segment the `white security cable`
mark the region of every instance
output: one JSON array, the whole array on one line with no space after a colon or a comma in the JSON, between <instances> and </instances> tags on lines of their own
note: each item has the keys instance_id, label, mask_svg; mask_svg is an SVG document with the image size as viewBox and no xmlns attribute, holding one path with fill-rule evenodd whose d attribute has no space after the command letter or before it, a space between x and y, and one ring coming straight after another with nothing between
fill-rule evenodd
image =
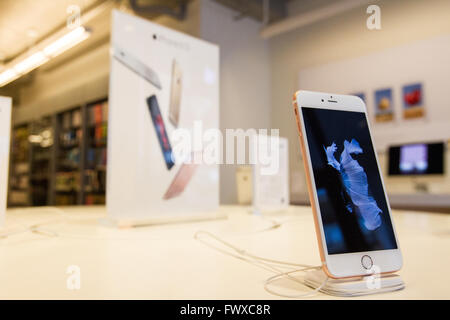
<instances>
[{"instance_id":1,"label":"white security cable","mask_svg":"<svg viewBox=\"0 0 450 320\"><path fill-rule=\"evenodd\" d=\"M194 234L194 239L195 239L216 250L225 254L247 262L254 265L275 273L275 275L267 279L264 284L264 289L270 293L281 297L294 298L309 297L318 293L326 284L328 277L326 277L322 284L309 293L300 295L289 295L277 292L274 290L269 288L270 284L276 280L283 277L287 278L304 286L309 287L304 281L290 275L294 273L304 272L310 270L316 270L321 269L321 267L276 260L260 257L252 254L229 243L215 235L207 231L199 231ZM212 238L213 239L232 250L231 252L218 247L204 240L204 236L202 240L201 235ZM280 267L283 268L302 267L299 269L295 269L287 271L281 270Z\"/></svg>"},{"instance_id":2,"label":"white security cable","mask_svg":"<svg viewBox=\"0 0 450 320\"><path fill-rule=\"evenodd\" d=\"M291 276L295 273L306 272L310 272L314 270L320 270L322 266L315 266L276 260L266 258L252 254L243 249L239 248L211 233L207 231L197 231L194 235L194 239L224 254L246 262L275 274L264 281L264 289L271 294L286 298L303 298L310 297L316 294L320 291L327 294L338 296L348 297L357 296L400 290L405 287L403 281L392 282L388 285L378 289L356 289L352 290L330 285L327 285L329 280L327 275L322 282L310 278L306 279L301 279ZM64 210L52 207L38 209L33 209L33 212L40 211L47 213L53 211L59 214L61 218L27 225L17 222L23 229L0 233L0 240L21 233L29 232L50 237L63 237L89 239L103 239L103 237L60 233L56 231L48 230L42 227L55 223L66 221L70 218ZM298 295L290 295L278 292L270 287L274 282L283 278L285 278L312 289L309 293ZM280 227L283 223L272 220L273 225L266 230L268 230ZM207 240L208 238L214 240L226 248L220 247ZM23 220L10 214L15 220ZM129 238L118 238L126 241ZM106 240L111 240L109 236Z\"/></svg>"},{"instance_id":3,"label":"white security cable","mask_svg":"<svg viewBox=\"0 0 450 320\"><path fill-rule=\"evenodd\" d=\"M348 289L337 286L328 285L330 279L326 274L322 282L315 281L313 282L293 277L291 274L303 272L310 272L314 270L321 270L322 266L313 266L269 259L261 257L251 254L246 251L235 246L213 234L207 231L197 231L194 236L195 239L216 250L225 254L247 262L254 265L275 273L275 275L268 278L264 283L264 289L271 294L287 298L304 298L316 295L319 291L331 295L345 297L353 297L402 290L405 286L404 282L399 278L394 281L390 284L376 288L356 289ZM269 286L274 282L282 278L286 278L302 285L314 289L310 292L305 294L295 295L291 295L275 291ZM220 248L205 240L206 237L213 239L232 250L232 251ZM361 281L370 280L365 277L355 277L354 281ZM284 271L279 268L289 268L292 270ZM292 267L302 267L298 269L292 269ZM368 274L369 277L377 275Z\"/></svg>"},{"instance_id":4,"label":"white security cable","mask_svg":"<svg viewBox=\"0 0 450 320\"><path fill-rule=\"evenodd\" d=\"M26 225L18 220L24 220L17 217L13 216L13 214L8 214L8 218L13 218L16 222L21 228L20 230L16 230L2 233L0 233L0 239L4 239L14 235L29 232L46 236L53 237L59 236L56 232L45 230L40 230L42 226L60 222L65 221L68 217L64 210L58 208L52 207L44 207L40 208L34 208L32 213L43 211L46 213L53 211L57 213L61 216L59 219L53 219L37 223L30 225Z\"/></svg>"},{"instance_id":5,"label":"white security cable","mask_svg":"<svg viewBox=\"0 0 450 320\"><path fill-rule=\"evenodd\" d=\"M306 268L295 270L290 271L277 274L267 279L264 283L264 289L271 294L283 297L290 298L302 298L311 297L315 295L324 288L327 283L329 278L327 276L325 279L318 287L314 288L310 293L298 295L289 295L280 293L273 290L268 287L273 282L283 277L286 277L290 279L300 283L305 286L310 287L308 284L303 281L299 281L295 278L289 276L294 273L303 272L311 270L319 270L322 268L319 266L315 266L317 267Z\"/></svg>"}]
</instances>

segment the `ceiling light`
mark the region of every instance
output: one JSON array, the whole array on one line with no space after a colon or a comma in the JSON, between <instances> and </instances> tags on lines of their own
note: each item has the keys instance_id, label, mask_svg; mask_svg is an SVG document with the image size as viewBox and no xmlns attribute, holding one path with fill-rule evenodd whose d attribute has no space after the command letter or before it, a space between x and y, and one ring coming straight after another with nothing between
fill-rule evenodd
<instances>
[{"instance_id":1,"label":"ceiling light","mask_svg":"<svg viewBox=\"0 0 450 320\"><path fill-rule=\"evenodd\" d=\"M29 72L38 67L49 60L48 59L41 51L39 51L21 61L14 66L14 70L19 74L24 74Z\"/></svg>"},{"instance_id":2,"label":"ceiling light","mask_svg":"<svg viewBox=\"0 0 450 320\"><path fill-rule=\"evenodd\" d=\"M66 51L89 37L91 33L90 29L81 26L60 37L46 46L45 47L37 45L37 50L31 56L19 57L6 66L4 71L0 73L0 87L1 87L11 82L47 62L52 58Z\"/></svg>"},{"instance_id":3,"label":"ceiling light","mask_svg":"<svg viewBox=\"0 0 450 320\"><path fill-rule=\"evenodd\" d=\"M80 26L70 32L44 48L43 52L44 52L46 56L50 57L54 57L74 46L84 40L90 35L90 31L84 27Z\"/></svg>"},{"instance_id":4,"label":"ceiling light","mask_svg":"<svg viewBox=\"0 0 450 320\"><path fill-rule=\"evenodd\" d=\"M1 73L0 74L0 87L16 79L16 78L20 76L12 69L8 69Z\"/></svg>"}]
</instances>

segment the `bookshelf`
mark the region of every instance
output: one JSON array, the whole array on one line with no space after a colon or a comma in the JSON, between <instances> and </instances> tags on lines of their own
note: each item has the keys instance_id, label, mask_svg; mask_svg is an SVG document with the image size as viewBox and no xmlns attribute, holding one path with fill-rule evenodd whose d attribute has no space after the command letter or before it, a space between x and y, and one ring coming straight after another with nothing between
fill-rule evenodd
<instances>
[{"instance_id":1,"label":"bookshelf","mask_svg":"<svg viewBox=\"0 0 450 320\"><path fill-rule=\"evenodd\" d=\"M51 190L50 185L52 150L54 142L53 123L51 117L46 117L41 120L35 121L30 125L30 134L28 137L29 148L32 150L29 154L31 159L30 164L30 189L31 205L36 206L44 206L49 204L50 192Z\"/></svg>"},{"instance_id":2,"label":"bookshelf","mask_svg":"<svg viewBox=\"0 0 450 320\"><path fill-rule=\"evenodd\" d=\"M107 145L107 130L108 108L108 102L104 100L86 106L86 143L84 163L83 184L83 202L88 205L97 204L105 204L106 182L106 167Z\"/></svg>"},{"instance_id":3,"label":"bookshelf","mask_svg":"<svg viewBox=\"0 0 450 320\"><path fill-rule=\"evenodd\" d=\"M10 180L8 202L9 207L22 206L37 206L54 205L59 206L104 204L106 188L107 123L108 115L108 103L106 98L66 110L31 122L14 127L12 134L10 173Z\"/></svg>"},{"instance_id":4,"label":"bookshelf","mask_svg":"<svg viewBox=\"0 0 450 320\"><path fill-rule=\"evenodd\" d=\"M55 132L56 132L56 163L54 167L53 183L54 185L54 201L53 205L62 206L80 204L81 180L81 153L83 137L82 120L82 107L79 106L58 114L57 117Z\"/></svg>"},{"instance_id":5,"label":"bookshelf","mask_svg":"<svg viewBox=\"0 0 450 320\"><path fill-rule=\"evenodd\" d=\"M12 131L11 147L10 168L9 188L8 199L8 204L12 206L27 206L31 205L30 188L30 182L31 150L28 140L30 132L30 126L27 124L15 127Z\"/></svg>"}]
</instances>

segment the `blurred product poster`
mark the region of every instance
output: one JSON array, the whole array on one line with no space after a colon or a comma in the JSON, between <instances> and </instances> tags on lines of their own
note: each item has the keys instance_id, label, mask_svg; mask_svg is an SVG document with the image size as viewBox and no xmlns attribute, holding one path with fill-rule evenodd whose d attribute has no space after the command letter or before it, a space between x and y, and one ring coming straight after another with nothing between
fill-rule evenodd
<instances>
[{"instance_id":1,"label":"blurred product poster","mask_svg":"<svg viewBox=\"0 0 450 320\"><path fill-rule=\"evenodd\" d=\"M271 154L271 157L259 157L258 161L253 167L253 206L256 213L261 213L275 211L280 211L288 208L289 204L289 163L288 142L287 138L273 137L264 138L259 135L257 145L260 153ZM275 146L278 150L273 150ZM266 170L270 168L275 170Z\"/></svg>"},{"instance_id":2,"label":"blurred product poster","mask_svg":"<svg viewBox=\"0 0 450 320\"><path fill-rule=\"evenodd\" d=\"M109 97L107 207L109 218L119 223L124 220L138 224L208 218L216 218L219 201L219 179L218 164L208 165L201 161L193 163L191 157L181 157L175 152L180 145L179 131L194 137L194 123L201 123L203 130L219 128L219 50L217 46L116 10L113 14L111 53L110 93ZM205 146L188 142L186 155L200 154L200 159Z\"/></svg>"},{"instance_id":3,"label":"blurred product poster","mask_svg":"<svg viewBox=\"0 0 450 320\"><path fill-rule=\"evenodd\" d=\"M237 198L238 204L243 205L251 205L252 201L252 196L253 190L252 183L252 166L241 166L236 169L236 182Z\"/></svg>"}]
</instances>

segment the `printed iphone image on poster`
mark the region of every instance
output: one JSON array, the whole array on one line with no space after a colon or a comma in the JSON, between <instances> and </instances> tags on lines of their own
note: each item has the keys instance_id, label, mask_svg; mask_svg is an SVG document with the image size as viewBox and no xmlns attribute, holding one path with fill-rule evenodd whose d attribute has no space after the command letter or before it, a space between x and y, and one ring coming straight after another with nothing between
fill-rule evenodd
<instances>
[{"instance_id":1,"label":"printed iphone image on poster","mask_svg":"<svg viewBox=\"0 0 450 320\"><path fill-rule=\"evenodd\" d=\"M199 215L215 216L219 203L218 166L189 161L193 156L203 152L203 145L191 143L188 153L192 156L179 157L176 152L180 142L179 133L188 134L191 142L198 132L193 129L196 124L200 124L203 131L219 128L219 50L217 46L122 12L114 11L111 44L111 65L109 105L107 207L109 217L116 220L127 219L138 221L193 217Z\"/></svg>"}]
</instances>

